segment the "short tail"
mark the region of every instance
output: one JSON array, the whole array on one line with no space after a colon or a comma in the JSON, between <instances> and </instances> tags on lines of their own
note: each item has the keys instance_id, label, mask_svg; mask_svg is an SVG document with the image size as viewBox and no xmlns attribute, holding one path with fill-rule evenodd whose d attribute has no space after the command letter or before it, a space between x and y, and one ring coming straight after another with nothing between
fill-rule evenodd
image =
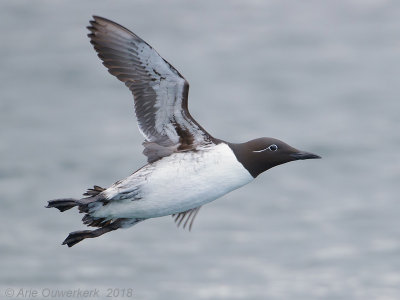
<instances>
[{"instance_id":1,"label":"short tail","mask_svg":"<svg viewBox=\"0 0 400 300\"><path fill-rule=\"evenodd\" d=\"M127 228L145 219L129 219L121 218L111 219L91 216L92 210L96 210L96 204L105 205L105 199L101 194L105 189L95 185L93 188L89 189L83 194L86 198L76 199L70 198L50 200L48 203L47 208L56 208L62 212L70 209L78 205L79 213L86 213L82 220L85 225L96 227L100 227L95 230L86 230L71 232L62 244L71 247L76 244L87 238L95 238L108 232L116 230L120 228Z\"/></svg>"},{"instance_id":2,"label":"short tail","mask_svg":"<svg viewBox=\"0 0 400 300\"><path fill-rule=\"evenodd\" d=\"M86 213L83 219L84 223L90 226L95 226L100 228L93 230L87 230L71 232L65 240L64 239L63 245L68 245L68 247L72 247L74 245L87 238L94 238L99 236L110 231L120 228L122 224L124 219L108 220L107 221L103 218L94 218L90 216L89 211L88 205L96 200L96 196L91 197L80 199L75 199L71 198L50 200L48 203L47 208L56 208L62 212L72 208L78 206L80 212Z\"/></svg>"},{"instance_id":3,"label":"short tail","mask_svg":"<svg viewBox=\"0 0 400 300\"><path fill-rule=\"evenodd\" d=\"M72 208L78 205L79 205L79 203L77 199L70 198L67 198L63 199L57 199L48 201L48 206L47 204L46 208L56 208L62 212Z\"/></svg>"}]
</instances>

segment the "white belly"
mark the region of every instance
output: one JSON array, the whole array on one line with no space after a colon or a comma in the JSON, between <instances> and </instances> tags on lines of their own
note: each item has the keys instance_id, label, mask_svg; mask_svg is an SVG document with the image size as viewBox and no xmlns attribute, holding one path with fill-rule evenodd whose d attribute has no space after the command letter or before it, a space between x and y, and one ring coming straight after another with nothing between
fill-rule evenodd
<instances>
[{"instance_id":1,"label":"white belly","mask_svg":"<svg viewBox=\"0 0 400 300\"><path fill-rule=\"evenodd\" d=\"M231 191L249 183L253 178L237 159L228 145L222 143L216 146L195 152L186 152L173 154L143 168L107 191L112 199L122 193L139 185L140 189L139 194L142 199L134 200L130 199L114 201L112 200L105 206L100 207L93 215L97 217L130 218L149 218L163 216L181 212L197 207L212 201Z\"/></svg>"}]
</instances>

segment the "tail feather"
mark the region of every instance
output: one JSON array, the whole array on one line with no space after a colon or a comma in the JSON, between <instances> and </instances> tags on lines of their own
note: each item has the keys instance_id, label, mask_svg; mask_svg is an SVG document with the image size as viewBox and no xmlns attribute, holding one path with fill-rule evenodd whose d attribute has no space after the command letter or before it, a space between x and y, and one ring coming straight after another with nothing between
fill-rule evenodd
<instances>
[{"instance_id":1,"label":"tail feather","mask_svg":"<svg viewBox=\"0 0 400 300\"><path fill-rule=\"evenodd\" d=\"M109 225L113 220L114 219L98 218L94 217L87 213L83 216L82 221L85 225L93 227L103 227Z\"/></svg>"},{"instance_id":2,"label":"tail feather","mask_svg":"<svg viewBox=\"0 0 400 300\"><path fill-rule=\"evenodd\" d=\"M95 196L99 194L105 190L106 190L106 189L96 185L94 185L93 188L90 188L82 195L87 196Z\"/></svg>"},{"instance_id":3,"label":"tail feather","mask_svg":"<svg viewBox=\"0 0 400 300\"><path fill-rule=\"evenodd\" d=\"M77 199L69 198L65 198L67 199L57 199L48 201L48 206L47 204L46 208L51 208L53 207L58 209L62 212L72 208L80 204L77 201Z\"/></svg>"},{"instance_id":4,"label":"tail feather","mask_svg":"<svg viewBox=\"0 0 400 300\"><path fill-rule=\"evenodd\" d=\"M127 228L145 219L130 219L118 218L114 219L110 218L95 217L90 215L99 208L107 204L107 200L102 193L105 189L95 185L92 189L88 189L84 195L86 197L79 199L68 198L62 199L57 199L48 201L47 208L56 208L62 212L77 206L80 213L85 213L85 214L82 220L85 225L91 226L100 228L93 230L84 230L71 232L62 244L71 247L87 238L94 238L102 235L108 232L116 230L120 228Z\"/></svg>"}]
</instances>

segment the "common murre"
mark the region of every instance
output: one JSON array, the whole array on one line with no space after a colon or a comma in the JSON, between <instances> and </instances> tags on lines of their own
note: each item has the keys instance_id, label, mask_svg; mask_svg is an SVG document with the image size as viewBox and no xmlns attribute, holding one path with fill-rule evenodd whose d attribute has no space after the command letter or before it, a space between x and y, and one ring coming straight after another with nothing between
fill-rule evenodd
<instances>
[{"instance_id":1,"label":"common murre","mask_svg":"<svg viewBox=\"0 0 400 300\"><path fill-rule=\"evenodd\" d=\"M70 247L86 238L93 238L117 229L129 227L145 219L170 215L174 217L178 225L191 228L193 221L201 206L218 198L225 194L250 182L263 172L277 165L296 160L318 158L316 154L300 151L279 140L271 138L260 138L239 144L229 143L211 136L192 118L188 110L188 96L189 84L177 70L160 56L151 46L127 29L109 20L94 16L88 28L90 41L109 72L123 82L133 92L135 109L139 130L145 136L144 152L149 163L125 179L118 181L107 189L96 186L86 191L82 199L58 199L49 201L47 207L54 207L63 212L77 205L80 212L84 212L83 223L99 229L71 232L63 243Z\"/></svg>"}]
</instances>

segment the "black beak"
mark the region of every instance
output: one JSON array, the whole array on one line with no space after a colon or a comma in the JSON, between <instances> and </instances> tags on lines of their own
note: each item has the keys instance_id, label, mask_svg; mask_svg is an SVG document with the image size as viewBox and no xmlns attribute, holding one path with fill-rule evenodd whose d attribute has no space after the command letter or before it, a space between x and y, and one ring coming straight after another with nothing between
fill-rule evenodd
<instances>
[{"instance_id":1,"label":"black beak","mask_svg":"<svg viewBox=\"0 0 400 300\"><path fill-rule=\"evenodd\" d=\"M315 159L320 159L321 157L315 154L307 152L299 151L301 152L298 152L290 154L290 156L294 158L296 160Z\"/></svg>"}]
</instances>

